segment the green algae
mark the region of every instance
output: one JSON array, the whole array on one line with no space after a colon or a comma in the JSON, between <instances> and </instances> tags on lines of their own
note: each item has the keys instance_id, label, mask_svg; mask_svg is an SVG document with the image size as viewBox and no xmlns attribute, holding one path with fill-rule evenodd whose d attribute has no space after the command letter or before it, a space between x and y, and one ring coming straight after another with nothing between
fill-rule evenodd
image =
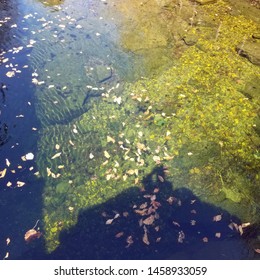
<instances>
[{"instance_id":1,"label":"green algae","mask_svg":"<svg viewBox=\"0 0 260 280\"><path fill-rule=\"evenodd\" d=\"M40 133L38 163L41 176L45 178L46 184L43 196L45 206L44 211L45 237L48 251L54 250L59 244L59 232L76 224L79 211L102 203L114 197L133 185L142 188L142 180L157 165L167 166L169 173L167 178L176 188L186 186L202 199L220 206L244 220L256 221L255 211L259 200L259 168L258 149L260 142L256 129L257 111L259 101L258 97L250 98L243 94L247 86L247 82L259 78L259 68L237 54L235 49L238 43L251 36L258 29L256 24L242 16L231 16L225 3L219 0L216 4L197 7L197 22L182 31L181 38L194 33L197 41L183 53L179 60L166 70L151 77L142 79L132 84L126 84L102 91L98 100L90 98L86 112L79 109L77 114L67 122L58 122L59 111L55 107L47 122L50 126L44 126ZM43 115L50 111L49 103L44 104L42 99L40 104ZM66 107L69 112L73 111L72 99L67 99ZM60 146L61 157L50 159L57 152L55 144ZM125 47L135 48L123 40ZM82 101L82 96L77 103L79 108ZM148 43L147 50L152 47Z\"/></svg>"}]
</instances>

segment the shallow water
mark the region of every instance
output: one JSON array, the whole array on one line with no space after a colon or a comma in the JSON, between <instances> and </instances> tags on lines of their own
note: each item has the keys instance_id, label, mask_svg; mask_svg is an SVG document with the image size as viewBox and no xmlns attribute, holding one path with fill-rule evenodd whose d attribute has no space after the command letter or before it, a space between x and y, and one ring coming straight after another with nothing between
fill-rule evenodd
<instances>
[{"instance_id":1,"label":"shallow water","mask_svg":"<svg viewBox=\"0 0 260 280\"><path fill-rule=\"evenodd\" d=\"M247 101L229 81L224 87L217 80L219 76L224 78L226 74L240 84L247 78L259 73L259 69L231 52L230 68L216 64L217 73L210 73L210 64L201 66L200 51L208 44L202 43L194 52L181 40L176 39L177 34L184 31L178 27L188 28L189 17L198 7L186 2L184 6L169 7L163 5L162 1L151 1L148 13L146 3L122 1L45 1L19 0L18 4L1 11L1 46L3 59L0 66L1 81L1 148L0 169L1 173L0 208L1 212L0 253L3 259L8 251L10 259L46 258L83 259L244 259L257 258L255 240L257 233L242 233L240 225L247 222L259 223L259 178L257 166L259 136L251 128L257 114L257 100ZM27 244L24 240L24 233L32 227L42 232L42 237ZM232 76L232 64L242 63L241 76ZM198 91L206 91L205 100L194 99L194 83ZM197 122L196 115L203 120L205 114L204 107L214 119L205 118L208 126ZM205 68L205 75L200 79L192 74L196 68ZM212 41L210 25L206 28L206 43ZM213 83L222 96L209 94ZM241 137L242 148L234 146L233 139ZM33 152L34 160L24 160L24 155ZM229 119L234 117L236 127L229 127ZM171 9L175 9L181 16L175 17L171 16ZM184 61L190 54L194 62ZM245 114L240 124L236 117ZM223 108L215 111L217 104L223 104ZM182 16L186 21L179 21ZM234 93L230 99L229 92Z\"/></svg>"}]
</instances>

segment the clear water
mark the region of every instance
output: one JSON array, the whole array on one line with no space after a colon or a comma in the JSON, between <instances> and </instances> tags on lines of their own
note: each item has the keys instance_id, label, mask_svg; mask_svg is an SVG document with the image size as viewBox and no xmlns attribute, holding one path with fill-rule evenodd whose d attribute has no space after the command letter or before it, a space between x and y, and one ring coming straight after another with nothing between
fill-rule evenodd
<instances>
[{"instance_id":1,"label":"clear water","mask_svg":"<svg viewBox=\"0 0 260 280\"><path fill-rule=\"evenodd\" d=\"M152 104L156 109L151 123L142 121L140 116L149 110L149 100L135 101L140 98L136 92L135 83L146 84L138 91L149 89L150 84L145 81L172 67L179 67L179 52L183 52L182 48L169 43L173 37L166 23L157 21L159 10L155 0L151 7L151 18L136 9L136 1L126 4L115 1L47 1L19 0L17 6L10 1L7 11L2 10L1 43L3 61L0 66L1 84L1 125L0 170L6 170L6 174L1 178L0 201L0 253L2 259L9 251L9 258L14 259L219 259L249 259L258 257L254 252L257 228L241 236L241 232L233 227L244 222L259 222L258 216L259 206L257 199L246 200L250 191L241 191L244 201L239 198L229 199L238 190L223 193L210 184L215 178L207 177L205 184L195 181L191 183L180 172L179 181L172 174L179 168L197 175L202 160L214 161L221 151L215 149L211 142L185 146L173 155L172 148L175 144L163 140L172 119L163 117L170 107L161 100ZM24 239L25 232L34 227L42 233L42 237L27 244ZM234 179L231 175L224 177L216 171L218 183L227 184ZM248 183L243 173L237 183L239 192ZM195 157L195 163L189 157L191 147L196 155L198 149L203 150L202 156ZM22 157L29 153L34 153L34 159L24 161ZM172 83L181 83L181 77L172 76ZM171 156L178 157L178 161L171 163ZM213 221L216 216L222 220Z\"/></svg>"}]
</instances>

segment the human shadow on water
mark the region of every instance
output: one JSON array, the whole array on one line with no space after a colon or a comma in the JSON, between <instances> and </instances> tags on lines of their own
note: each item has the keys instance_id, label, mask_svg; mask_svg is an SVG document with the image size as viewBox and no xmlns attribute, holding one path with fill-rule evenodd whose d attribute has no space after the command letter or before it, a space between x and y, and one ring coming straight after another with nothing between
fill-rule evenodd
<instances>
[{"instance_id":1,"label":"human shadow on water","mask_svg":"<svg viewBox=\"0 0 260 280\"><path fill-rule=\"evenodd\" d=\"M172 184L165 179L165 169L157 168L143 180L143 189L135 187L127 190L105 203L89 209L82 210L79 215L77 224L68 230L64 230L60 235L60 246L48 256L43 257L50 259L126 259L249 259L254 257L254 252L241 237L237 227L240 223L239 219L231 215L227 212L210 204L203 202L187 188L182 188L172 191Z\"/></svg>"}]
</instances>

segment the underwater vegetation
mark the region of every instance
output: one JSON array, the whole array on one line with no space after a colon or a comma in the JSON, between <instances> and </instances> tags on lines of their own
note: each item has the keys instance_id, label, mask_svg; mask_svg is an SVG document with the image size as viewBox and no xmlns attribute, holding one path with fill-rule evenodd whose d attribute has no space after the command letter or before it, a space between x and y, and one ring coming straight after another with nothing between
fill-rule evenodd
<instances>
[{"instance_id":1,"label":"underwater vegetation","mask_svg":"<svg viewBox=\"0 0 260 280\"><path fill-rule=\"evenodd\" d=\"M165 46L177 35L182 51L169 67L168 61L165 69L133 82L121 82L124 71L115 64L110 65L104 56L91 61L82 71L80 78L74 71L68 85L62 85L62 76L69 77L70 73L64 72L48 84L57 83L45 92L37 91L38 111L42 124L38 146L37 163L40 174L46 181L43 195L44 205L44 235L48 252L53 251L59 244L59 235L61 231L75 225L80 211L101 204L134 186L144 188L142 181L156 166L165 168L165 177L157 177L160 182L166 179L172 183L174 189L186 187L202 200L219 206L240 218L243 222L258 222L260 187L259 161L260 157L259 118L259 95L250 92L249 85L260 77L259 67L240 55L236 49L237 45L244 41L252 38L259 28L255 22L241 15L232 15L229 6L221 1L201 6L184 0L185 5L189 4L193 13L178 32L170 35L167 30L168 42ZM94 71L88 71L96 65L113 69L113 75L103 74L103 78ZM129 50L135 51L135 42L131 44L131 36L123 34L122 46ZM51 61L44 66L49 69L48 73L39 73L41 78L56 70ZM170 14L177 8L167 7L167 21L171 20ZM125 56L120 54L121 66L127 60ZM83 89L80 85L82 80L86 82ZM97 82L107 78L106 83ZM61 64L62 55L57 57ZM86 94L90 94L85 103ZM74 83L79 77L78 85ZM69 61L75 60L70 56Z\"/></svg>"}]
</instances>

